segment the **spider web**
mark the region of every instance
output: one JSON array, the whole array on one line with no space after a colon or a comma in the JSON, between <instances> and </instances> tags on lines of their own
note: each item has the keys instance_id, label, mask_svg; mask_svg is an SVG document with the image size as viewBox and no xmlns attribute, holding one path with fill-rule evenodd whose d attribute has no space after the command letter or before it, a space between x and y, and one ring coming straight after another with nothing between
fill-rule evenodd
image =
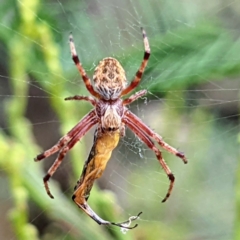
<instances>
[{"instance_id":1,"label":"spider web","mask_svg":"<svg viewBox=\"0 0 240 240\"><path fill-rule=\"evenodd\" d=\"M240 59L239 24L238 17L240 6L237 1L226 2L217 0L209 1L133 1L127 0L121 1L36 1L31 4L24 0L4 4L2 19L0 23L1 39L1 124L2 128L0 145L3 152L7 149L6 143L11 147L0 161L1 192L0 211L6 217L1 220L1 239L28 239L22 237L25 230L15 226L17 221L22 221L27 211L29 226L25 225L28 234L38 230L39 239L92 239L97 236L104 239L183 239L232 239L237 224L236 215L238 140L239 124L238 120ZM177 179L170 199L165 204L161 204L170 183L153 153L135 135L128 131L115 150L104 174L96 183L88 202L104 220L122 221L142 211L138 228L124 235L115 227L104 228L99 226L81 212L71 201L71 193L92 145L93 131L90 131L68 155L50 182L50 187L55 196L54 200L48 199L43 189L42 178L56 156L42 163L33 163L33 159L41 150L35 146L40 145L42 149L48 149L65 133L79 121L91 108L87 103L77 102L63 102L64 97L76 95L88 95L69 53L68 36L72 32L80 59L89 76L102 58L109 56L117 58L122 64L130 82L141 63L144 52L140 26L146 30L152 53L139 89L147 89L149 93L128 107L167 142L185 153L189 161L186 166L181 160L163 150L163 156ZM17 165L29 182L24 182L24 177L18 175ZM19 211L19 205L24 208L23 212ZM15 99L16 103L11 103L11 99ZM21 206L19 199L23 201Z\"/></svg>"}]
</instances>

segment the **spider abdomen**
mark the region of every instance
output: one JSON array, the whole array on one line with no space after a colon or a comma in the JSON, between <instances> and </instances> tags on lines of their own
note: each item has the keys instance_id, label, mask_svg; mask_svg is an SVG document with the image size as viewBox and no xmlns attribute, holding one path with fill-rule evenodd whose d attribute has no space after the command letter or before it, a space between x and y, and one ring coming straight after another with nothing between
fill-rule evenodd
<instances>
[{"instance_id":1,"label":"spider abdomen","mask_svg":"<svg viewBox=\"0 0 240 240\"><path fill-rule=\"evenodd\" d=\"M94 84L96 91L100 94L103 99L107 100L111 99L112 100L117 99L120 95L122 91L126 86L127 82L125 72L118 60L108 57L110 58L104 58L98 65L95 70L93 77Z\"/></svg>"}]
</instances>

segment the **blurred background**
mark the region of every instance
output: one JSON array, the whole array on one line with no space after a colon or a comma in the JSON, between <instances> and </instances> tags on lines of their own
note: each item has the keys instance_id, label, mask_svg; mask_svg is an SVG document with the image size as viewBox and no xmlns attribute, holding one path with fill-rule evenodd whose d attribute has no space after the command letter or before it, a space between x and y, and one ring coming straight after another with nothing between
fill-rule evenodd
<instances>
[{"instance_id":1,"label":"blurred background","mask_svg":"<svg viewBox=\"0 0 240 240\"><path fill-rule=\"evenodd\" d=\"M133 239L137 240L150 239L191 240L214 239L223 240L240 239L240 203L239 122L240 58L240 1L204 0L184 0L178 1L168 0L130 1L88 0L81 1L47 0L5 0L0 2L0 183L0 239L40 240L59 239L69 240L82 239ZM128 81L131 81L142 60L144 51L140 27L144 27L150 42L151 56L141 83L137 90L148 89L148 94L132 104L129 108L169 143L185 153L189 161L186 166L182 161L163 150L163 156L176 177L176 183L170 199L165 203L160 203L166 193L169 182L153 152L144 145L134 134L127 130L126 135L115 150L104 174L95 184L88 202L98 215L107 220L120 222L142 211L137 228L124 234L116 227L108 227L100 226L82 212L72 201L71 196L93 142L93 129L69 153L50 182L50 187L55 199L50 199L44 190L42 178L55 159L56 155L41 162L33 162L34 157L42 151L51 147L83 117L92 107L86 102L64 102L65 97L76 95L89 95L76 68L71 59L68 40L70 32L72 32L80 59L89 76L92 76L94 69L102 58L109 56L117 58L126 70Z\"/></svg>"}]
</instances>

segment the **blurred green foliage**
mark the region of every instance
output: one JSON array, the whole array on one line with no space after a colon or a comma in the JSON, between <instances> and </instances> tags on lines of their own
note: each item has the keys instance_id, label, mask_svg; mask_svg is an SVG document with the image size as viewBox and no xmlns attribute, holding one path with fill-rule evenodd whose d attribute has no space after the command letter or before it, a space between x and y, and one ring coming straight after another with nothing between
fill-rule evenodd
<instances>
[{"instance_id":1,"label":"blurred green foliage","mask_svg":"<svg viewBox=\"0 0 240 240\"><path fill-rule=\"evenodd\" d=\"M158 212L155 208L161 204L158 198L149 213L145 213L152 221L141 221L138 230L130 231L124 236L118 229L101 227L81 213L72 202L71 197L63 194L56 182L51 181L51 189L55 196L54 201L49 199L42 186L42 179L44 172L40 163L34 163L33 158L42 150L37 145L32 131L33 125L26 117L26 111L29 99L29 87L34 86L46 93L51 107L61 124L61 135L67 132L90 108L86 105L68 104L61 100L70 93L75 93L76 83L65 79L74 79L76 71L72 63L70 70L66 62L70 59L67 41L68 33L73 30L75 39L82 44L77 45L90 75L95 63L110 50L114 51L129 76L133 76L142 58L143 52L140 38L133 48L126 39L136 40L133 34L139 31L139 23L133 21L124 23L134 29L133 33L120 27L125 17L116 15L111 4L101 8L104 18L100 19L99 15L90 15L87 1L77 3L77 9L74 1L70 1L62 6L60 1L48 3L37 0L29 0L15 1L5 1L1 9L0 39L7 55L7 61L1 57L1 61L8 68L7 76L1 76L6 82L8 79L12 96L4 100L4 111L7 121L7 131L0 131L0 167L7 176L13 206L9 216L16 239L135 239L188 239L192 239L196 236L208 236L212 233L197 231L189 233L191 228L197 230L194 221L187 221L188 210L193 208L193 202L201 203L205 191L198 190L191 198L183 191L181 201L185 201L185 205L177 205L177 198ZM180 11L172 1L162 3L169 14L155 14L158 5L154 0L148 4L140 0L135 7L143 15L142 23L149 34L152 54L140 88L148 88L150 100L156 94L165 98L166 108L161 112L163 132L160 134L181 140L177 135L184 135L186 139L180 141L187 145L185 150L192 159L203 159L185 166L182 175L186 178L181 178L181 171L176 171L185 189L190 189L202 182L196 174L195 169L210 169L204 166L210 163L206 156L210 159L218 159L219 152L212 148L227 149L219 157L223 163L228 151L230 156L234 156L237 144L236 134L230 134L231 125L223 127L214 122L214 115L203 108L188 110L185 90L193 88L199 84L211 81L219 81L240 74L240 44L238 36L231 35L229 30L222 25L221 21L211 18L202 20L198 13L194 16L184 16L185 10ZM118 206L117 196L109 191L100 191L96 185L91 194L91 205L102 218L119 221L123 214ZM39 235L39 231L29 219L29 204L32 200L51 221L60 224L55 226L57 231L52 231ZM148 169L140 168L127 179L131 182L145 178L141 187L126 190L133 195L144 195L144 189L147 189L154 175L155 164ZM79 161L79 150L82 156L86 156L87 151L82 143L78 149L71 151L74 179L77 179L84 160ZM138 198L127 206L128 212L138 212L141 205L151 206L156 196L148 192L143 200ZM106 46L111 41L103 36L112 36L113 41L117 42L120 30L125 37L120 47ZM186 27L173 23L171 19L178 19L182 22L194 21L194 26ZM235 198L239 208L240 199L238 189L240 184L238 163L236 194ZM235 239L239 239L239 210L235 222ZM222 139L215 139L215 145L210 148L213 138L222 134L223 129L226 142ZM185 133L172 127L170 122L187 129ZM181 211L175 208L173 217L171 213L173 205L182 206ZM160 212L167 222L157 221ZM82 83L77 91L86 91ZM209 171L207 179L214 181ZM117 13L125 13L124 6ZM174 168L183 169L181 163ZM188 139L199 139L197 143ZM204 225L203 216L199 222ZM180 92L172 95L172 90ZM87 52L97 53L90 56ZM68 20L62 20L63 14ZM157 122L155 128L159 131ZM108 32L115 28L115 32ZM228 231L233 234L234 229ZM183 222L183 213L186 214ZM193 149L198 149L197 154ZM210 207L207 212L212 212Z\"/></svg>"}]
</instances>

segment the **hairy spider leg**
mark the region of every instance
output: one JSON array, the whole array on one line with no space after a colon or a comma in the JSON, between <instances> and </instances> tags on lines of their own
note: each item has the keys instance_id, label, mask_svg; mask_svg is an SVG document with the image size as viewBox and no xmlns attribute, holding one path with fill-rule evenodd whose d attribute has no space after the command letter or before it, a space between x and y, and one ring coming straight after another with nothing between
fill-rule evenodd
<instances>
[{"instance_id":1,"label":"hairy spider leg","mask_svg":"<svg viewBox=\"0 0 240 240\"><path fill-rule=\"evenodd\" d=\"M139 69L136 73L135 77L132 81L128 87L127 87L122 91L121 96L128 94L130 92L137 87L140 82L141 79L144 71L147 65L149 57L150 57L150 48L147 36L145 30L142 28L141 27L143 37L144 47L145 50L143 59Z\"/></svg>"},{"instance_id":2,"label":"hairy spider leg","mask_svg":"<svg viewBox=\"0 0 240 240\"><path fill-rule=\"evenodd\" d=\"M96 117L95 110L90 111L87 115L83 117L81 121L74 127L65 135L51 148L36 156L38 157L34 158L34 161L39 161L44 159L52 155L58 151L70 141L72 137L78 133L80 129L88 123L91 119Z\"/></svg>"},{"instance_id":3,"label":"hairy spider leg","mask_svg":"<svg viewBox=\"0 0 240 240\"><path fill-rule=\"evenodd\" d=\"M157 158L163 169L167 175L170 181L170 183L168 191L165 197L162 201L163 202L164 202L168 199L171 194L174 184L175 177L174 176L170 169L167 165L164 159L163 159L161 151L155 146L153 142L147 134L146 136L146 133L137 125L138 123L132 121L131 118L128 117L127 119L127 117L123 119L123 122L140 138L148 147L154 151Z\"/></svg>"},{"instance_id":4,"label":"hairy spider leg","mask_svg":"<svg viewBox=\"0 0 240 240\"><path fill-rule=\"evenodd\" d=\"M89 102L94 106L96 106L96 100L90 96L82 96L77 95L69 97L68 97L63 100L67 100L65 101L70 100L79 100L77 101L81 100L84 100Z\"/></svg>"},{"instance_id":5,"label":"hairy spider leg","mask_svg":"<svg viewBox=\"0 0 240 240\"><path fill-rule=\"evenodd\" d=\"M136 116L136 115L129 111L127 111L125 117L132 122L147 135L154 139L160 146L170 153L182 159L182 160L185 164L188 162L186 157L183 152L181 152L176 149L165 142L162 137L149 128L146 124L143 123L141 119Z\"/></svg>"},{"instance_id":6,"label":"hairy spider leg","mask_svg":"<svg viewBox=\"0 0 240 240\"><path fill-rule=\"evenodd\" d=\"M59 150L59 153L55 161L48 171L44 178L43 177L44 185L48 195L52 198L54 198L50 191L48 184L48 182L49 180L58 168L62 162L66 154L90 129L92 127L99 121L97 120L99 119L96 118L92 119L83 127L79 131L64 147Z\"/></svg>"},{"instance_id":7,"label":"hairy spider leg","mask_svg":"<svg viewBox=\"0 0 240 240\"><path fill-rule=\"evenodd\" d=\"M128 105L130 104L139 98L147 94L147 90L141 90L135 93L135 94L130 96L130 97L123 100L123 105Z\"/></svg>"},{"instance_id":8,"label":"hairy spider leg","mask_svg":"<svg viewBox=\"0 0 240 240\"><path fill-rule=\"evenodd\" d=\"M50 149L37 156L34 161L38 161L43 159L51 155L55 152L59 151L59 152L58 156L53 164L50 168L47 173L43 179L45 188L48 195L52 198L54 198L50 191L48 184L49 180L60 165L64 157L69 150L88 132L91 127L95 125L98 121L94 112L92 111L86 116L66 135L55 145Z\"/></svg>"},{"instance_id":9,"label":"hairy spider leg","mask_svg":"<svg viewBox=\"0 0 240 240\"><path fill-rule=\"evenodd\" d=\"M99 99L100 97L99 93L95 91L91 83L91 81L87 75L83 67L82 66L77 54L77 53L73 39L72 33L71 35L70 33L69 39L70 47L72 58L80 74L81 75L87 89L90 93L91 94L95 97Z\"/></svg>"}]
</instances>

